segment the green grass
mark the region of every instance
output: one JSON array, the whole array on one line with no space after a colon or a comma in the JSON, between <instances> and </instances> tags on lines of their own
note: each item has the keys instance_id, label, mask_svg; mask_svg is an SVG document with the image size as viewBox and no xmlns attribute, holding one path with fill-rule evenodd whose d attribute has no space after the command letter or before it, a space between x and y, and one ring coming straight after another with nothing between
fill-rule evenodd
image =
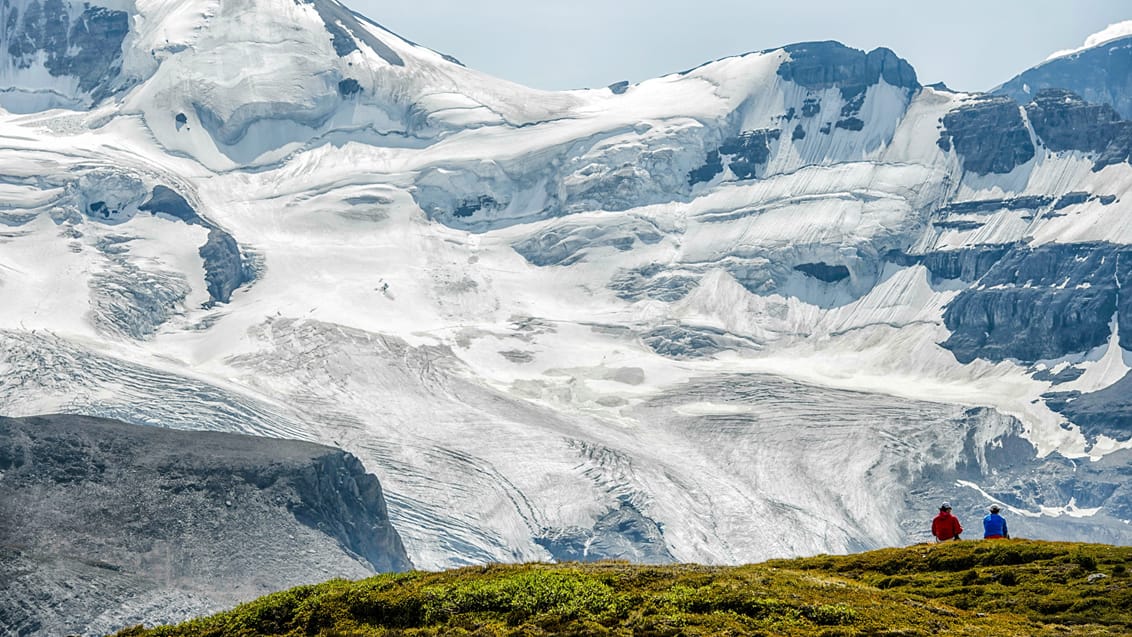
<instances>
[{"instance_id":1,"label":"green grass","mask_svg":"<svg viewBox=\"0 0 1132 637\"><path fill-rule=\"evenodd\" d=\"M1002 540L955 542L876 551L848 556L822 556L735 567L709 567L693 565L642 566L625 563L493 565L436 573L417 572L376 576L355 582L336 580L273 594L223 613L172 627L134 628L117 633L119 637L298 635L348 636L447 635L503 636L576 635L790 635L832 637L871 636L904 637L936 635L1132 635L1132 579L1128 571L1132 547Z\"/></svg>"}]
</instances>

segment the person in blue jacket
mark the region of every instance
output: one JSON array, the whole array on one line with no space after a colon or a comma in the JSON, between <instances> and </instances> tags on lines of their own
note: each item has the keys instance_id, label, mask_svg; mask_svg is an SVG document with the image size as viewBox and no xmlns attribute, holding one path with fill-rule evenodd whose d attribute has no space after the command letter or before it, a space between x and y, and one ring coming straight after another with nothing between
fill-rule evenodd
<instances>
[{"instance_id":1,"label":"person in blue jacket","mask_svg":"<svg viewBox=\"0 0 1132 637\"><path fill-rule=\"evenodd\" d=\"M984 539L1009 539L1009 535L1007 525L1005 519L999 514L1000 508L996 505L992 505L989 510L989 514L985 516L983 520L984 530Z\"/></svg>"}]
</instances>

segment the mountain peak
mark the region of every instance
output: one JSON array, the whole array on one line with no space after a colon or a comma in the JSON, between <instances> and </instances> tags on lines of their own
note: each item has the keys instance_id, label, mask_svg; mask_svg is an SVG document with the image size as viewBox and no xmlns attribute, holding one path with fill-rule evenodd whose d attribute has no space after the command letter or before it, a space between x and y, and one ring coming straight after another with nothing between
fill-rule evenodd
<instances>
[{"instance_id":1,"label":"mountain peak","mask_svg":"<svg viewBox=\"0 0 1132 637\"><path fill-rule=\"evenodd\" d=\"M575 103L568 95L552 96L467 69L454 58L412 43L333 0L249 0L237 3L208 0L93 0L5 0L0 9L0 108L21 114L57 108L83 110L106 104L125 114L138 115L165 149L191 156L217 169L259 162L271 162L331 132L366 134L418 143L455 129L504 123L521 124L542 120Z\"/></svg>"},{"instance_id":2,"label":"mountain peak","mask_svg":"<svg viewBox=\"0 0 1132 637\"><path fill-rule=\"evenodd\" d=\"M458 63L455 59L412 44L334 0L256 0L244 3L213 3L196 0L135 3L122 0L5 0L0 8L0 77L0 106L14 112L30 112L59 107L84 109L151 78L167 60L186 53L212 56L209 65L214 76L229 76L233 82L265 74L286 75L295 66L312 74L330 70L340 58L342 67L369 68L384 66L405 68L419 57L435 64Z\"/></svg>"},{"instance_id":3,"label":"mountain peak","mask_svg":"<svg viewBox=\"0 0 1132 637\"><path fill-rule=\"evenodd\" d=\"M1057 59L1096 47L1100 46L1112 41L1125 38L1132 35L1132 19L1120 22L1111 24L1104 29L1088 36L1082 46L1077 48L1062 50L1052 53L1047 59L1047 61Z\"/></svg>"},{"instance_id":4,"label":"mountain peak","mask_svg":"<svg viewBox=\"0 0 1132 637\"><path fill-rule=\"evenodd\" d=\"M1084 47L1056 53L1046 61L1023 72L991 91L996 94L1009 96L1021 103L1026 103L1044 89L1056 88L1069 90L1091 103L1112 105L1124 119L1132 119L1132 92L1128 87L1128 79L1132 73L1132 20L1115 24L1087 39Z\"/></svg>"}]
</instances>

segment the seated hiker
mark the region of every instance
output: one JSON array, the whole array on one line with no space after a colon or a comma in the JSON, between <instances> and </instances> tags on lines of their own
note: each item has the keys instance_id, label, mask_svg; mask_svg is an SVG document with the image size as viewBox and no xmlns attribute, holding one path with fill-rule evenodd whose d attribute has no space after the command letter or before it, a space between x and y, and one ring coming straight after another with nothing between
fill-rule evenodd
<instances>
[{"instance_id":1,"label":"seated hiker","mask_svg":"<svg viewBox=\"0 0 1132 637\"><path fill-rule=\"evenodd\" d=\"M999 514L1000 508L996 505L992 505L989 510L989 514L985 516L983 520L984 530L984 539L1009 539L1009 535L1005 519Z\"/></svg>"},{"instance_id":2,"label":"seated hiker","mask_svg":"<svg viewBox=\"0 0 1132 637\"><path fill-rule=\"evenodd\" d=\"M951 540L959 540L963 530L957 518L951 514L951 505L947 502L943 502L940 507L938 515L933 519L931 528L932 534L939 542Z\"/></svg>"}]
</instances>

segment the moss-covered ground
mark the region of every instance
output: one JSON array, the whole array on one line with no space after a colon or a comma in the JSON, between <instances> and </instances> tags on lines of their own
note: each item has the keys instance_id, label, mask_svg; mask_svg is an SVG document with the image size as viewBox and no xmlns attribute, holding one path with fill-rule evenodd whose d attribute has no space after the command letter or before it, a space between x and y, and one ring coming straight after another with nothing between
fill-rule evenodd
<instances>
[{"instance_id":1,"label":"moss-covered ground","mask_svg":"<svg viewBox=\"0 0 1132 637\"><path fill-rule=\"evenodd\" d=\"M899 636L940 635L1132 635L1132 547L1009 540L925 544L844 556L821 556L734 567L632 565L627 563L495 565L432 573L422 572L382 575L355 582L336 580L269 595L224 613L171 627L135 628L119 632L119 637L298 635L350 636L447 635L631 635L654 636L699 635Z\"/></svg>"}]
</instances>

